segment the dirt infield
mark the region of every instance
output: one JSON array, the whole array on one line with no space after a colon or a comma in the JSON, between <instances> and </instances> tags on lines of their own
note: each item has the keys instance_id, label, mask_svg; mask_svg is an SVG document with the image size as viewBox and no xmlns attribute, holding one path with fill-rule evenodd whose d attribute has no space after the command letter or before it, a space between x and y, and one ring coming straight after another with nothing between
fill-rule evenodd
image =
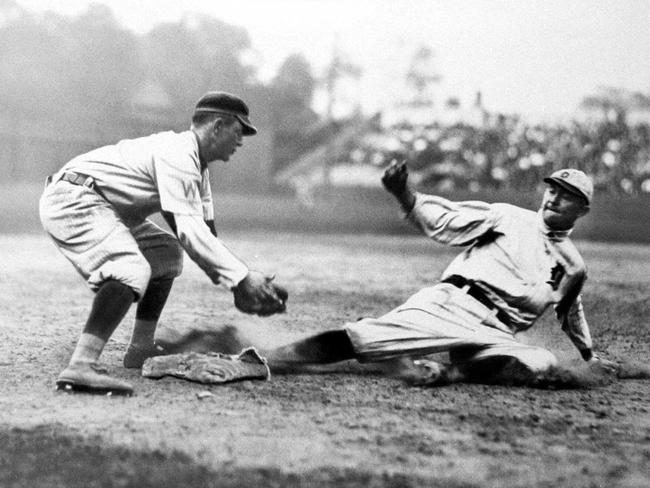
<instances>
[{"instance_id":1,"label":"dirt infield","mask_svg":"<svg viewBox=\"0 0 650 488\"><path fill-rule=\"evenodd\" d=\"M433 389L409 387L400 380L344 367L338 373L273 376L270 381L250 381L222 386L206 386L175 379L149 380L121 367L122 354L131 332L132 311L109 343L102 359L113 373L134 383L137 393L131 398L65 394L54 390L54 379L69 357L90 305L91 293L49 241L40 235L0 235L0 252L4 258L0 271L0 487L226 487L245 486L284 487L329 486L346 487L431 486L454 487L646 487L650 482L650 381L637 380L616 381L593 389L554 390L461 384ZM245 317L233 308L231 295L215 288L187 258L185 272L175 286L162 321L166 331L231 323L262 337L270 344L386 311L435 278L455 254L420 237L332 236L271 233L233 234L223 239L253 267L274 273L290 290L289 313L267 319ZM647 361L650 350L648 287L650 283L650 247L578 243L591 272L583 297L597 347L607 358ZM552 348L565 364L579 363L578 355L549 314L523 340Z\"/></svg>"}]
</instances>

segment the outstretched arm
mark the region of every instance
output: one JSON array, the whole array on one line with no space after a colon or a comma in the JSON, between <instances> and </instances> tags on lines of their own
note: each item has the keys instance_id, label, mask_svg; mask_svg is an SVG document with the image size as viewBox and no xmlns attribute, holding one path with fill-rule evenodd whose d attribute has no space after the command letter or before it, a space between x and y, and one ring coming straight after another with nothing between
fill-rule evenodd
<instances>
[{"instance_id":1,"label":"outstretched arm","mask_svg":"<svg viewBox=\"0 0 650 488\"><path fill-rule=\"evenodd\" d=\"M181 215L175 214L174 219L176 226L176 234L181 244L190 257L210 278L216 284L221 284L232 290L249 272L248 267L229 250L221 241L212 234L202 218L192 215Z\"/></svg>"},{"instance_id":2,"label":"outstretched arm","mask_svg":"<svg viewBox=\"0 0 650 488\"><path fill-rule=\"evenodd\" d=\"M561 317L558 312L558 317L561 321L563 330L569 337L579 351L583 359L590 364L596 364L607 369L616 369L616 364L600 357L593 352L593 348L592 341L587 321L584 314L584 311L580 295L577 295L568 307L568 311Z\"/></svg>"},{"instance_id":3,"label":"outstretched arm","mask_svg":"<svg viewBox=\"0 0 650 488\"><path fill-rule=\"evenodd\" d=\"M240 260L212 233L207 225L200 217L192 215L175 215L176 231L179 240L190 257L211 279L216 284L222 284L233 292L236 307L242 312L265 316L286 311L287 290L273 282L273 277L251 270Z\"/></svg>"},{"instance_id":4,"label":"outstretched arm","mask_svg":"<svg viewBox=\"0 0 650 488\"><path fill-rule=\"evenodd\" d=\"M386 170L382 178L382 182L385 187L400 203L407 217L428 236L440 243L444 244L464 246L493 231L497 225L498 216L491 206L484 202L475 201L453 202L442 197L417 193L411 186L408 180L408 170L405 162L393 162Z\"/></svg>"}]
</instances>

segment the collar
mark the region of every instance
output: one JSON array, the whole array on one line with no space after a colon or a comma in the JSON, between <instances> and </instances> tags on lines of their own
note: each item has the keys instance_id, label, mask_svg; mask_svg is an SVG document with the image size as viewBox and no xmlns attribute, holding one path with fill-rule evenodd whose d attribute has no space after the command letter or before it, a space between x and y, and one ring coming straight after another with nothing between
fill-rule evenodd
<instances>
[{"instance_id":1,"label":"collar","mask_svg":"<svg viewBox=\"0 0 650 488\"><path fill-rule=\"evenodd\" d=\"M191 135L196 156L196 159L199 165L199 169L201 172L205 171L208 167L208 163L201 160L200 141L199 136L194 129L189 129L188 131Z\"/></svg>"}]
</instances>

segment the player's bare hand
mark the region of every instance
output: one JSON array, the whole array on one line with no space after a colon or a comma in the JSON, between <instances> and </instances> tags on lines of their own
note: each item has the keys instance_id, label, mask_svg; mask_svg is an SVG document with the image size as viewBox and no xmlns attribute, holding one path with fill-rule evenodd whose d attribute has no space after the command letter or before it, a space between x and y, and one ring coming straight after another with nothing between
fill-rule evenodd
<instances>
[{"instance_id":1,"label":"player's bare hand","mask_svg":"<svg viewBox=\"0 0 650 488\"><path fill-rule=\"evenodd\" d=\"M267 316L286 311L286 302L288 298L288 293L285 288L273 282L275 276L271 276L255 271L250 271L246 277L233 289L234 301L236 307L241 311L245 313Z\"/></svg>"}]
</instances>

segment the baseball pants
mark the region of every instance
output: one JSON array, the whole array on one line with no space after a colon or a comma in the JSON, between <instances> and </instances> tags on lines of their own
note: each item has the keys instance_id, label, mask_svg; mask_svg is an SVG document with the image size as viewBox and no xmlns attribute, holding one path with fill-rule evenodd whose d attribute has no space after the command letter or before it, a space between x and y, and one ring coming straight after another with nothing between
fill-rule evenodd
<instances>
[{"instance_id":1,"label":"baseball pants","mask_svg":"<svg viewBox=\"0 0 650 488\"><path fill-rule=\"evenodd\" d=\"M409 298L405 303L377 319L367 318L354 323L347 323L345 329L361 362L378 361L401 356L419 356L448 351L452 362L475 363L494 358L515 358L533 372L543 371L556 364L557 360L551 352L542 348L524 344L516 340L513 333L507 331L507 327L496 319L495 312L451 284L442 283L423 289Z\"/></svg>"},{"instance_id":2,"label":"baseball pants","mask_svg":"<svg viewBox=\"0 0 650 488\"><path fill-rule=\"evenodd\" d=\"M181 274L183 254L181 246L175 237L149 220L145 220L133 226L127 226L109 203L90 187L59 180L47 185L40 199L39 210L42 224L60 251L73 265L94 292L107 280L116 280L129 286L140 298L144 293L150 280L174 278Z\"/></svg>"}]
</instances>

